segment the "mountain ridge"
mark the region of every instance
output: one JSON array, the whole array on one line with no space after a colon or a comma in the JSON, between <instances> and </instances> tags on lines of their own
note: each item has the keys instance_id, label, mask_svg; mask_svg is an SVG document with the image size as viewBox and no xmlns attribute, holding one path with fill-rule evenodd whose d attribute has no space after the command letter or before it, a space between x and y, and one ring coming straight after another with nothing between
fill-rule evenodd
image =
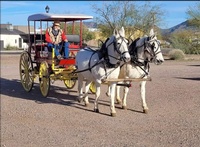
<instances>
[{"instance_id":1,"label":"mountain ridge","mask_svg":"<svg viewBox=\"0 0 200 147\"><path fill-rule=\"evenodd\" d=\"M159 29L162 35L169 35L175 32L182 30L193 30L200 31L200 30L197 29L199 28L190 25L189 22L189 20L187 20L183 22L172 27L167 29L163 29L159 27L156 26L157 29ZM93 22L84 22L84 26L85 25L89 28L97 28L97 23Z\"/></svg>"},{"instance_id":2,"label":"mountain ridge","mask_svg":"<svg viewBox=\"0 0 200 147\"><path fill-rule=\"evenodd\" d=\"M181 30L191 30L195 31L193 30L199 31L198 28L189 24L189 20L187 20L183 22L168 29L162 29L158 27L160 30L162 35L167 35L171 34L175 32L177 32Z\"/></svg>"}]
</instances>

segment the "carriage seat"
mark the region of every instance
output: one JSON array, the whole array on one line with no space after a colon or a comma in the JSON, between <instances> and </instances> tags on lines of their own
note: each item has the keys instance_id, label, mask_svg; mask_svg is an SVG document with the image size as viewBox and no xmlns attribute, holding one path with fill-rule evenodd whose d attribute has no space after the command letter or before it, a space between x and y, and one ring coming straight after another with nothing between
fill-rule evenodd
<instances>
[{"instance_id":1,"label":"carriage seat","mask_svg":"<svg viewBox=\"0 0 200 147\"><path fill-rule=\"evenodd\" d=\"M80 36L78 35L73 35L69 34L65 36L67 37L67 39L70 44L69 46L69 50L73 50L75 48L79 48L80 44ZM62 51L64 51L64 47L63 45ZM51 52L52 52L50 48L49 50Z\"/></svg>"},{"instance_id":2,"label":"carriage seat","mask_svg":"<svg viewBox=\"0 0 200 147\"><path fill-rule=\"evenodd\" d=\"M80 35L74 34L67 34L66 36L68 40L69 44L70 42L69 48L69 52L71 52L72 54L76 54L72 52L77 52L77 49L81 48L80 47ZM42 50L44 50L44 47L47 47L47 42L45 40L45 34L36 34L35 36L35 40L36 46L38 51L41 50L41 46L42 46ZM34 35L31 34L31 40L30 40L33 45L34 42ZM64 50L64 45L63 47L60 51L61 54L65 53L63 52ZM49 50L47 51L52 52L52 49L50 48L47 49Z\"/></svg>"},{"instance_id":3,"label":"carriage seat","mask_svg":"<svg viewBox=\"0 0 200 147\"><path fill-rule=\"evenodd\" d=\"M80 42L80 36L78 35L73 35L75 34L71 35L73 34L67 34L66 36L68 40L69 43L72 44L79 44Z\"/></svg>"}]
</instances>

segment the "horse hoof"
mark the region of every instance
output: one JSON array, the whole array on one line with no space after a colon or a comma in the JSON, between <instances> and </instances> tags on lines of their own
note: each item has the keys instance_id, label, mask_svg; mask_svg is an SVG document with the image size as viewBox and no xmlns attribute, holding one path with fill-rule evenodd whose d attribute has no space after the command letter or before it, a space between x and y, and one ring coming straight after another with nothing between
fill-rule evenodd
<instances>
[{"instance_id":1,"label":"horse hoof","mask_svg":"<svg viewBox=\"0 0 200 147\"><path fill-rule=\"evenodd\" d=\"M147 114L148 113L148 109L143 109L143 113Z\"/></svg>"},{"instance_id":2,"label":"horse hoof","mask_svg":"<svg viewBox=\"0 0 200 147\"><path fill-rule=\"evenodd\" d=\"M112 117L116 117L116 113L111 113L111 115Z\"/></svg>"},{"instance_id":3,"label":"horse hoof","mask_svg":"<svg viewBox=\"0 0 200 147\"><path fill-rule=\"evenodd\" d=\"M89 103L85 103L85 107L88 107L89 105Z\"/></svg>"},{"instance_id":4,"label":"horse hoof","mask_svg":"<svg viewBox=\"0 0 200 147\"><path fill-rule=\"evenodd\" d=\"M94 112L99 113L99 109L94 109Z\"/></svg>"},{"instance_id":5,"label":"horse hoof","mask_svg":"<svg viewBox=\"0 0 200 147\"><path fill-rule=\"evenodd\" d=\"M83 100L83 99L77 98L77 100L80 104Z\"/></svg>"},{"instance_id":6,"label":"horse hoof","mask_svg":"<svg viewBox=\"0 0 200 147\"><path fill-rule=\"evenodd\" d=\"M110 97L110 95L107 91L106 93L106 96L109 97Z\"/></svg>"},{"instance_id":7,"label":"horse hoof","mask_svg":"<svg viewBox=\"0 0 200 147\"><path fill-rule=\"evenodd\" d=\"M122 101L118 100L116 100L117 104L121 105L122 103Z\"/></svg>"},{"instance_id":8,"label":"horse hoof","mask_svg":"<svg viewBox=\"0 0 200 147\"><path fill-rule=\"evenodd\" d=\"M127 106L122 106L122 109L127 110Z\"/></svg>"}]
</instances>

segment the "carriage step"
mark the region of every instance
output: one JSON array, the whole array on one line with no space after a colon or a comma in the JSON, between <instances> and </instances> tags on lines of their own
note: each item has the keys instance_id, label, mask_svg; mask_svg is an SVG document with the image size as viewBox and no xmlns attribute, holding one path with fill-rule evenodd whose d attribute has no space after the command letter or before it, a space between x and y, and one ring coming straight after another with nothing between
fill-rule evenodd
<instances>
[{"instance_id":1,"label":"carriage step","mask_svg":"<svg viewBox=\"0 0 200 147\"><path fill-rule=\"evenodd\" d=\"M70 79L72 80L78 80L78 77L74 77L72 78Z\"/></svg>"}]
</instances>

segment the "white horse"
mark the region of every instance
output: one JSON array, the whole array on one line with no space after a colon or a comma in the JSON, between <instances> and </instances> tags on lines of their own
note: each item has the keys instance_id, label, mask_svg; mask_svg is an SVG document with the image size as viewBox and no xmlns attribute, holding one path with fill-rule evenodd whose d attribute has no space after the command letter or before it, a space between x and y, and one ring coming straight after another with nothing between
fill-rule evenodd
<instances>
[{"instance_id":1,"label":"white horse","mask_svg":"<svg viewBox=\"0 0 200 147\"><path fill-rule=\"evenodd\" d=\"M164 60L160 47L160 43L158 40L152 28L150 31L149 37L147 36L140 39L139 38L132 42L130 46L129 47L129 52L131 56L131 61L128 63L122 66L120 72L119 79L122 78L147 78L149 75L149 62L153 62L158 65L164 62ZM140 84L140 90L142 101L143 112L147 114L148 109L145 97L145 89L146 81L141 81ZM129 88L125 86L124 88L124 92L122 102L122 108L125 109L127 108L126 100L129 89ZM120 94L120 86L117 86L116 95L116 99L118 103L121 103Z\"/></svg>"},{"instance_id":2,"label":"white horse","mask_svg":"<svg viewBox=\"0 0 200 147\"><path fill-rule=\"evenodd\" d=\"M88 98L89 85L93 80L95 82L96 90L94 106L94 110L95 112L99 112L98 101L100 94L100 87L103 80L112 78L113 79L117 79L119 75L120 69L120 63L122 62L126 62L130 61L130 55L128 51L128 40L125 39L125 32L123 27L118 31L115 29L112 36L106 40L101 49L97 51L91 49L86 47L87 48L82 49L77 53L76 58L76 64L78 71L77 70L78 76L78 85L79 97L79 101L84 100L86 107L89 103ZM111 92L110 101L110 105L111 115L116 117L116 113L114 103L115 96L116 82L110 82L109 84ZM85 95L83 95L83 81L86 80L85 87Z\"/></svg>"}]
</instances>

